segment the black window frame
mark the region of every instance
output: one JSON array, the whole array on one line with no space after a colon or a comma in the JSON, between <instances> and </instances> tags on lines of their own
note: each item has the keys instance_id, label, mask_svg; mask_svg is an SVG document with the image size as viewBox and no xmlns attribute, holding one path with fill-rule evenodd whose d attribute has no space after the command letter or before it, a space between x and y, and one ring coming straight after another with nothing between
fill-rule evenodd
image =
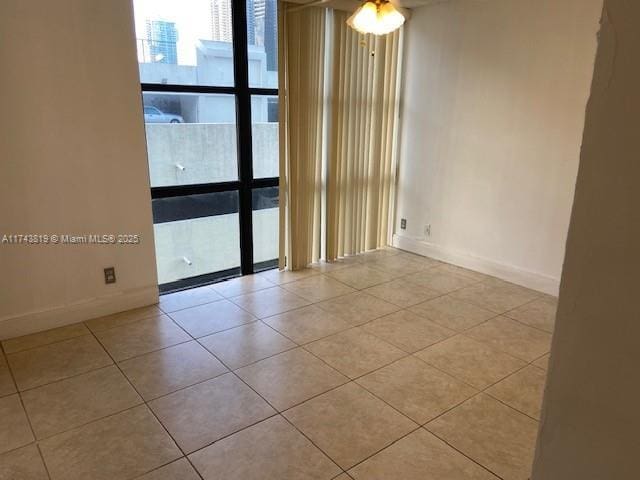
<instances>
[{"instance_id":1,"label":"black window frame","mask_svg":"<svg viewBox=\"0 0 640 480\"><path fill-rule=\"evenodd\" d=\"M233 191L238 191L239 200L240 256L241 263L239 268L205 274L159 285L160 293L167 293L212 283L240 275L246 275L277 267L278 259L271 260L254 264L253 253L252 193L254 189L279 186L279 177L253 178L253 167L251 101L251 96L278 96L279 88L258 88L249 86L247 1L231 1L233 59L234 69L234 86L217 86L147 83L141 82L142 93L166 93L225 94L234 95L236 102L237 151L238 159L238 180L224 182L169 186L151 187L151 200L189 195Z\"/></svg>"}]
</instances>

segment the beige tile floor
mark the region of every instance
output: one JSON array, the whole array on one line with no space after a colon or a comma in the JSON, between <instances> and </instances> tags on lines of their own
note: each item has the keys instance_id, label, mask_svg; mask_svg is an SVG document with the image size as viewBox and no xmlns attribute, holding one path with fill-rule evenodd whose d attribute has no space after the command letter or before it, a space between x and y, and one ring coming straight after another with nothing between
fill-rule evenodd
<instances>
[{"instance_id":1,"label":"beige tile floor","mask_svg":"<svg viewBox=\"0 0 640 480\"><path fill-rule=\"evenodd\" d=\"M301 272L267 272L161 297L160 304L2 342L0 357L0 480L77 479L214 480L290 479L527 480L531 465L556 309L556 298L451 265L388 248L328 264L315 265Z\"/></svg>"}]
</instances>

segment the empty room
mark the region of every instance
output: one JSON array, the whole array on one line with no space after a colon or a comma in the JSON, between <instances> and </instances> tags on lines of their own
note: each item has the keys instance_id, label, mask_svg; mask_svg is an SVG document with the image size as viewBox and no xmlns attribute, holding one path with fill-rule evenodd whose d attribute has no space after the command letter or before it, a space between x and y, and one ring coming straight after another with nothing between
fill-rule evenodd
<instances>
[{"instance_id":1,"label":"empty room","mask_svg":"<svg viewBox=\"0 0 640 480\"><path fill-rule=\"evenodd\" d=\"M640 214L640 145L640 3L629 0L1 0L0 7L0 93L4 112L0 127L0 480L631 480L639 477L640 333Z\"/></svg>"}]
</instances>

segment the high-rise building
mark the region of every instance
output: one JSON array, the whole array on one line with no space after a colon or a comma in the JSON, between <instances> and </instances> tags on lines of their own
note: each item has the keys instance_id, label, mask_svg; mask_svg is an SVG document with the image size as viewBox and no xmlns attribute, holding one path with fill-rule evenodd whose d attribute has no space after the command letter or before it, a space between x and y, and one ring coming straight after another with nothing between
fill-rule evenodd
<instances>
[{"instance_id":1,"label":"high-rise building","mask_svg":"<svg viewBox=\"0 0 640 480\"><path fill-rule=\"evenodd\" d=\"M264 47L267 58L267 70L272 71L277 71L277 0L247 0L248 34L250 44Z\"/></svg>"},{"instance_id":2,"label":"high-rise building","mask_svg":"<svg viewBox=\"0 0 640 480\"><path fill-rule=\"evenodd\" d=\"M267 71L277 71L277 0L246 0L246 5L247 39L249 45L263 46L267 56ZM232 21L231 0L210 0L211 24L211 39L215 41L232 42Z\"/></svg>"},{"instance_id":3,"label":"high-rise building","mask_svg":"<svg viewBox=\"0 0 640 480\"><path fill-rule=\"evenodd\" d=\"M148 20L146 22L146 31L151 63L178 64L177 49L178 32L174 22L159 20Z\"/></svg>"},{"instance_id":4,"label":"high-rise building","mask_svg":"<svg viewBox=\"0 0 640 480\"><path fill-rule=\"evenodd\" d=\"M265 0L253 0L253 14L255 37L255 45L264 46L264 31L265 23L264 25L265 11Z\"/></svg>"},{"instance_id":5,"label":"high-rise building","mask_svg":"<svg viewBox=\"0 0 640 480\"><path fill-rule=\"evenodd\" d=\"M261 0L265 3L264 14L264 43L267 60L267 71L277 71L278 48L277 45L277 0Z\"/></svg>"},{"instance_id":6,"label":"high-rise building","mask_svg":"<svg viewBox=\"0 0 640 480\"><path fill-rule=\"evenodd\" d=\"M210 0L211 22L211 39L215 41L232 42L232 23L231 0ZM247 41L249 45L264 45L264 21L266 9L266 4L270 2L274 3L274 9L276 0L246 0L247 34Z\"/></svg>"},{"instance_id":7,"label":"high-rise building","mask_svg":"<svg viewBox=\"0 0 640 480\"><path fill-rule=\"evenodd\" d=\"M254 6L254 10L256 19L265 17L264 16L265 10L266 0L253 0Z\"/></svg>"},{"instance_id":8,"label":"high-rise building","mask_svg":"<svg viewBox=\"0 0 640 480\"><path fill-rule=\"evenodd\" d=\"M260 0L246 0L247 31L247 41L249 45L256 45L256 17L255 6Z\"/></svg>"},{"instance_id":9,"label":"high-rise building","mask_svg":"<svg viewBox=\"0 0 640 480\"><path fill-rule=\"evenodd\" d=\"M231 4L231 0L210 0L211 24L211 39L215 41L232 42L232 27Z\"/></svg>"}]
</instances>

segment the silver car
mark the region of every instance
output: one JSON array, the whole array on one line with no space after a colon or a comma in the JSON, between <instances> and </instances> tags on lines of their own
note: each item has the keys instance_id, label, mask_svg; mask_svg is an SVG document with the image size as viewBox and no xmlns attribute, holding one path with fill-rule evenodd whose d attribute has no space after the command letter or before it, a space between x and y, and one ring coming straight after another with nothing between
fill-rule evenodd
<instances>
[{"instance_id":1,"label":"silver car","mask_svg":"<svg viewBox=\"0 0 640 480\"><path fill-rule=\"evenodd\" d=\"M184 120L182 116L172 114L164 113L154 106L144 105L144 117L145 123L184 123Z\"/></svg>"}]
</instances>

